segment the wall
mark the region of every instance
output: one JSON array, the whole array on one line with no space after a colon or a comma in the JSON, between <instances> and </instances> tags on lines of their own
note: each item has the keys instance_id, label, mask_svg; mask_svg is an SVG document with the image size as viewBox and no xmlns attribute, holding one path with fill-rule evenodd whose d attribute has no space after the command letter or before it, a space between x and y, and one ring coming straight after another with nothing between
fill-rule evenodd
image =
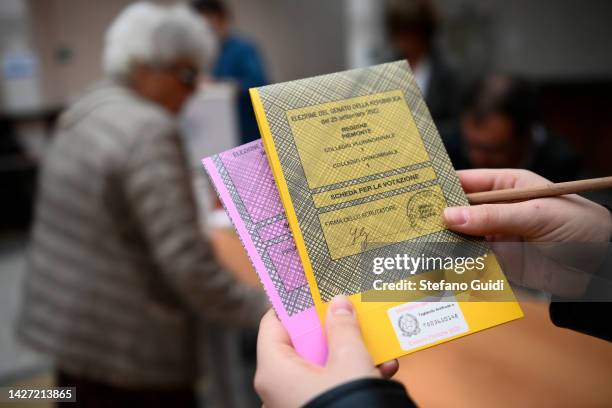
<instances>
[{"instance_id":1,"label":"wall","mask_svg":"<svg viewBox=\"0 0 612 408\"><path fill-rule=\"evenodd\" d=\"M235 24L241 33L257 42L264 56L272 80L281 81L338 70L344 68L343 1L309 0L294 1L272 0L232 0L228 2L234 10ZM44 90L48 104L61 104L77 95L86 87L101 76L100 65L104 31L115 16L130 0L85 1L81 0L30 0L33 37L34 44L39 53L43 69Z\"/></svg>"},{"instance_id":2,"label":"wall","mask_svg":"<svg viewBox=\"0 0 612 408\"><path fill-rule=\"evenodd\" d=\"M253 39L258 43L266 59L268 70L273 81L283 81L336 71L345 68L344 9L344 2L340 0L229 0L234 11L236 27Z\"/></svg>"},{"instance_id":3,"label":"wall","mask_svg":"<svg viewBox=\"0 0 612 408\"><path fill-rule=\"evenodd\" d=\"M457 50L466 70L471 72L491 67L523 73L544 80L572 80L593 77L612 77L612 55L607 41L612 37L612 2L605 0L538 0L436 0L448 21L446 42ZM272 81L281 81L338 70L348 66L363 65L368 55L380 55L378 35L381 31L381 23L363 14L364 7L376 10L378 0L228 0L234 11L236 25L242 33L256 41L263 52ZM100 76L100 57L104 30L116 14L130 0L10 0L30 4L33 39L43 65L43 85L49 103L63 103ZM375 36L365 35L364 31L376 31Z\"/></svg>"},{"instance_id":4,"label":"wall","mask_svg":"<svg viewBox=\"0 0 612 408\"><path fill-rule=\"evenodd\" d=\"M43 71L44 91L48 105L61 105L78 95L89 85L101 77L101 55L104 32L112 20L125 5L130 4L129 0L84 1L80 0L29 0L31 13L33 43L38 51Z\"/></svg>"}]
</instances>

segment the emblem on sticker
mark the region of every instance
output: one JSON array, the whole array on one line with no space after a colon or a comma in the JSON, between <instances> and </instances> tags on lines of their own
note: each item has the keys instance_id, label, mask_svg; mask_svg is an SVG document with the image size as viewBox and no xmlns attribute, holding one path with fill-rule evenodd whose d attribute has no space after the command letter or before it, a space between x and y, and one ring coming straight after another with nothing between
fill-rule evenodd
<instances>
[{"instance_id":1,"label":"emblem on sticker","mask_svg":"<svg viewBox=\"0 0 612 408\"><path fill-rule=\"evenodd\" d=\"M420 332L419 322L415 316L409 313L405 313L399 317L397 324L401 331L404 336L412 337Z\"/></svg>"},{"instance_id":2,"label":"emblem on sticker","mask_svg":"<svg viewBox=\"0 0 612 408\"><path fill-rule=\"evenodd\" d=\"M410 302L396 306L387 310L387 313L401 347L404 350L410 350L458 336L469 331L467 323L459 305L451 295L440 301L431 301L429 297L426 301Z\"/></svg>"}]
</instances>

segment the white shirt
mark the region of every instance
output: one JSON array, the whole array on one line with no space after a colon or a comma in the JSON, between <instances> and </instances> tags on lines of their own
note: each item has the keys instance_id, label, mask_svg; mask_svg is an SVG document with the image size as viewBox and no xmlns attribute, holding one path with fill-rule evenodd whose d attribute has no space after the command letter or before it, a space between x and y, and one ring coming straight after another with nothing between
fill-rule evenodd
<instances>
[{"instance_id":1,"label":"white shirt","mask_svg":"<svg viewBox=\"0 0 612 408\"><path fill-rule=\"evenodd\" d=\"M430 60L427 58L418 64L413 69L414 74L417 84L420 89L423 96L427 95L428 88L431 76L431 65Z\"/></svg>"}]
</instances>

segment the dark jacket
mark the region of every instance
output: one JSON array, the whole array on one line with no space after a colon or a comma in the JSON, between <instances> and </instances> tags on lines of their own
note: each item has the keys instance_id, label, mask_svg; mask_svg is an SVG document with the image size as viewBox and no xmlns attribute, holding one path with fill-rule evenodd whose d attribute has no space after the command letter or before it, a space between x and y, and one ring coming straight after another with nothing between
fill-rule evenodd
<instances>
[{"instance_id":1,"label":"dark jacket","mask_svg":"<svg viewBox=\"0 0 612 408\"><path fill-rule=\"evenodd\" d=\"M234 81L238 87L236 96L238 120L240 132L240 143L243 144L260 138L259 132L249 94L249 88L262 86L267 84L267 78L262 58L257 48L253 43L235 34L231 34L222 42L220 51L213 70L214 78Z\"/></svg>"},{"instance_id":2,"label":"dark jacket","mask_svg":"<svg viewBox=\"0 0 612 408\"><path fill-rule=\"evenodd\" d=\"M305 408L357 408L361 407L374 408L417 407L408 395L403 385L395 381L379 379L359 379L338 386L320 395L305 405Z\"/></svg>"},{"instance_id":3,"label":"dark jacket","mask_svg":"<svg viewBox=\"0 0 612 408\"><path fill-rule=\"evenodd\" d=\"M425 93L424 98L433 120L443 137L457 117L458 113L460 93L461 89L460 85L460 81L456 73L436 51L430 55L431 74L426 94Z\"/></svg>"}]
</instances>

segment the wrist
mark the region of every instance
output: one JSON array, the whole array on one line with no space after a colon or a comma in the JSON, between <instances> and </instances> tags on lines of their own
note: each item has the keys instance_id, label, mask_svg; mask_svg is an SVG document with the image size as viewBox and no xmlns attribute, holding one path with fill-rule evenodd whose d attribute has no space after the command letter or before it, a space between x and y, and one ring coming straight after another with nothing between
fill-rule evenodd
<instances>
[{"instance_id":1,"label":"wrist","mask_svg":"<svg viewBox=\"0 0 612 408\"><path fill-rule=\"evenodd\" d=\"M317 396L306 404L304 408L328 408L357 406L380 407L390 408L391 407L416 407L409 397L403 385L394 381L377 378L363 378L347 382L337 386Z\"/></svg>"}]
</instances>

